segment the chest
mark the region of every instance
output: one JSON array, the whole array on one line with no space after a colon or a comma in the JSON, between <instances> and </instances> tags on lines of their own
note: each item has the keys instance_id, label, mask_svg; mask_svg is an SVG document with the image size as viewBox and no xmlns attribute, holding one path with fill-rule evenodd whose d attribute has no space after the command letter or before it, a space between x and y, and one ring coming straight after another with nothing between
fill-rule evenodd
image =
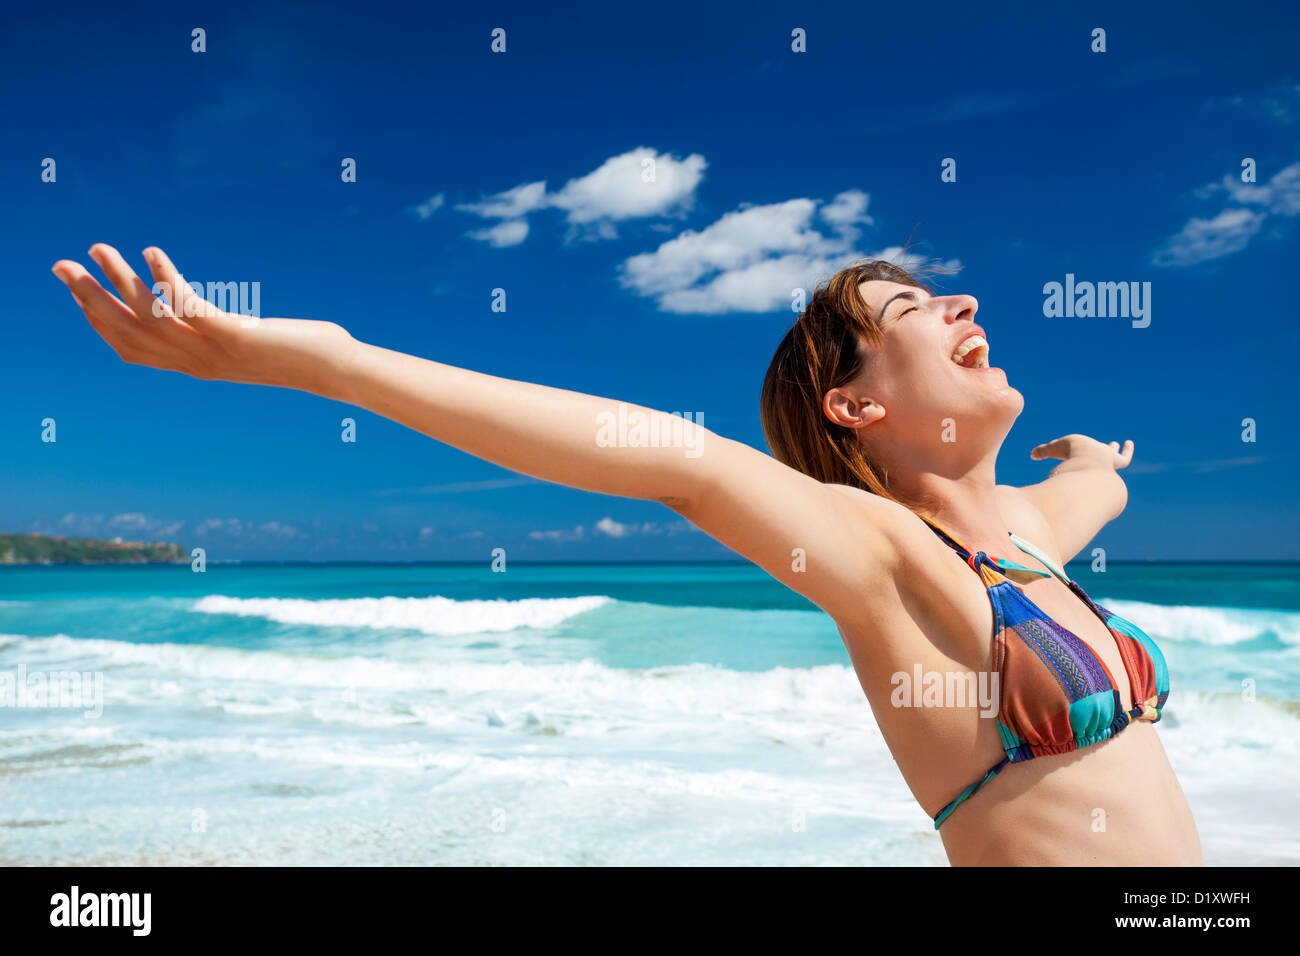
<instances>
[{"instance_id":1,"label":"chest","mask_svg":"<svg viewBox=\"0 0 1300 956\"><path fill-rule=\"evenodd\" d=\"M1129 677L1119 645L1102 620L1081 597L1063 582L1054 578L1045 578L1023 585L1013 585L1042 616L1067 633L1060 635L1049 625L1034 633L1035 638L1043 641L1063 643L1078 642L1072 646L1083 656L1094 658L1102 664L1113 685L1119 692L1122 706L1132 706L1133 700ZM1007 639L1019 640L1021 636L1012 634Z\"/></svg>"}]
</instances>

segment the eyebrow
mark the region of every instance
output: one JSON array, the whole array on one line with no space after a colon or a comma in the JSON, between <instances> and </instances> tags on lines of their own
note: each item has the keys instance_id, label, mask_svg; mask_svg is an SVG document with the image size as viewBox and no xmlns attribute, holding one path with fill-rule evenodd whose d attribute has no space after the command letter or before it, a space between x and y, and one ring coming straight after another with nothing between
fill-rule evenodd
<instances>
[{"instance_id":1,"label":"eyebrow","mask_svg":"<svg viewBox=\"0 0 1300 956\"><path fill-rule=\"evenodd\" d=\"M906 299L916 304L917 298L914 292L906 291L897 294L890 298L884 305L880 311L878 320L883 321L887 315L890 307L897 299Z\"/></svg>"}]
</instances>

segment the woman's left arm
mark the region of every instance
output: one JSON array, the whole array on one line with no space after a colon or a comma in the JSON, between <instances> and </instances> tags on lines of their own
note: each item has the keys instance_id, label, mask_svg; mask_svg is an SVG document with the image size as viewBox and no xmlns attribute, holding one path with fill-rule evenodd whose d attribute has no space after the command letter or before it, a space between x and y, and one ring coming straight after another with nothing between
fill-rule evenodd
<instances>
[{"instance_id":1,"label":"woman's left arm","mask_svg":"<svg viewBox=\"0 0 1300 956\"><path fill-rule=\"evenodd\" d=\"M1042 512L1054 534L1062 563L1067 562L1084 549L1104 525L1122 513L1127 502L1127 487L1117 471L1128 466L1132 459L1134 448L1133 441L1103 443L1082 434L1071 434L1038 446L1031 451L1031 459L1062 459L1044 481L1018 489Z\"/></svg>"}]
</instances>

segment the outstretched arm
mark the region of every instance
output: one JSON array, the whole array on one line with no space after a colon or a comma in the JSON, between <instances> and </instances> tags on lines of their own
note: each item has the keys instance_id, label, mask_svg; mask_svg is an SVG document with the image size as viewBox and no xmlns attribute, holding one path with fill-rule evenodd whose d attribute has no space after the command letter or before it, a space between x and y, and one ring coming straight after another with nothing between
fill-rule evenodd
<instances>
[{"instance_id":1,"label":"outstretched arm","mask_svg":"<svg viewBox=\"0 0 1300 956\"><path fill-rule=\"evenodd\" d=\"M482 374L361 343L333 323L286 319L250 319L222 312L195 294L162 251L151 247L144 255L165 296L159 300L113 248L99 243L90 252L123 299L110 295L80 264L62 259L53 270L64 281L94 328L125 361L211 379L289 387L358 405L498 465L542 479L601 493L661 501L842 621L872 611L873 594L884 602L892 588L863 589L867 580L891 572L902 511L889 502L817 482L762 453L676 416L595 396ZM616 422L638 415L644 425L676 440L653 447L639 441L609 442L600 437Z\"/></svg>"},{"instance_id":2,"label":"outstretched arm","mask_svg":"<svg viewBox=\"0 0 1300 956\"><path fill-rule=\"evenodd\" d=\"M1038 446L1030 452L1033 459L1063 459L1044 481L1018 489L1042 512L1054 534L1062 563L1067 562L1084 549L1104 525L1122 513L1127 502L1127 488L1118 472L1132 461L1134 442L1104 444L1085 435L1072 434Z\"/></svg>"}]
</instances>

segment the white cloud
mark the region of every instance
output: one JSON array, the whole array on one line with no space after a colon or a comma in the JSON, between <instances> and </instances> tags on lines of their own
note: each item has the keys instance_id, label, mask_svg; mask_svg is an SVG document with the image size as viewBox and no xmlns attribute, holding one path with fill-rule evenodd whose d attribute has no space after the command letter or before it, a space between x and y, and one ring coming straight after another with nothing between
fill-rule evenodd
<instances>
[{"instance_id":1,"label":"white cloud","mask_svg":"<svg viewBox=\"0 0 1300 956\"><path fill-rule=\"evenodd\" d=\"M1198 462L1193 466L1193 470L1200 473L1224 470L1255 465L1269 460L1269 456L1249 456L1227 459L1217 459Z\"/></svg>"},{"instance_id":2,"label":"white cloud","mask_svg":"<svg viewBox=\"0 0 1300 956\"><path fill-rule=\"evenodd\" d=\"M503 219L516 219L545 206L547 202L545 180L530 183L521 184L508 190L488 197L476 203L458 204L456 209L486 218Z\"/></svg>"},{"instance_id":3,"label":"white cloud","mask_svg":"<svg viewBox=\"0 0 1300 956\"><path fill-rule=\"evenodd\" d=\"M905 267L920 261L917 256L903 256L901 247L892 247L869 254L854 249L863 225L873 222L866 212L869 196L857 189L839 193L829 204L803 198L765 205L744 205L700 231L688 230L660 245L656 251L632 256L622 264L622 285L644 296L655 298L661 310L676 313L766 312L789 307L794 288L811 290L817 282L857 258L887 258ZM831 227L828 235L814 226L815 214Z\"/></svg>"},{"instance_id":4,"label":"white cloud","mask_svg":"<svg viewBox=\"0 0 1300 956\"><path fill-rule=\"evenodd\" d=\"M72 534L96 537L114 534L127 534L136 539L157 541L172 539L184 526L185 522L165 522L161 519L138 512L131 512L108 516L102 514L86 515L68 512L58 520L57 526L61 531Z\"/></svg>"},{"instance_id":5,"label":"white cloud","mask_svg":"<svg viewBox=\"0 0 1300 956\"><path fill-rule=\"evenodd\" d=\"M410 207L409 210L422 220L427 220L440 208L445 204L445 193L440 193L431 197L423 203Z\"/></svg>"},{"instance_id":6,"label":"white cloud","mask_svg":"<svg viewBox=\"0 0 1300 956\"><path fill-rule=\"evenodd\" d=\"M1242 183L1238 175L1228 174L1220 181L1197 189L1194 193L1198 198L1210 198L1225 192L1233 202L1264 207L1273 214L1288 216L1300 215L1300 163L1295 163L1284 168L1264 183Z\"/></svg>"},{"instance_id":7,"label":"white cloud","mask_svg":"<svg viewBox=\"0 0 1300 956\"><path fill-rule=\"evenodd\" d=\"M595 532L614 538L623 538L637 533L639 529L636 525L620 523L607 516L599 520L594 527Z\"/></svg>"},{"instance_id":8,"label":"white cloud","mask_svg":"<svg viewBox=\"0 0 1300 956\"><path fill-rule=\"evenodd\" d=\"M1261 227L1266 217L1264 213L1241 208L1224 209L1211 219L1193 218L1157 252L1153 260L1156 265L1186 266L1227 256L1244 248Z\"/></svg>"},{"instance_id":9,"label":"white cloud","mask_svg":"<svg viewBox=\"0 0 1300 956\"><path fill-rule=\"evenodd\" d=\"M687 530L691 527L686 521L673 522L666 525L655 522L644 522L640 524L619 522L607 516L596 523L593 527L593 532L613 538L623 538L638 535L646 535L677 534Z\"/></svg>"},{"instance_id":10,"label":"white cloud","mask_svg":"<svg viewBox=\"0 0 1300 956\"><path fill-rule=\"evenodd\" d=\"M1229 174L1220 181L1195 189L1193 194L1199 199L1210 199L1224 194L1236 205L1223 209L1211 218L1193 217L1154 254L1153 263L1159 266L1187 266L1224 257L1243 250L1270 218L1289 218L1300 214L1300 163L1292 163L1263 183L1243 183L1238 176Z\"/></svg>"},{"instance_id":11,"label":"white cloud","mask_svg":"<svg viewBox=\"0 0 1300 956\"><path fill-rule=\"evenodd\" d=\"M258 526L261 531L273 536L292 539L306 536L297 527L273 521L262 524Z\"/></svg>"},{"instance_id":12,"label":"white cloud","mask_svg":"<svg viewBox=\"0 0 1300 956\"><path fill-rule=\"evenodd\" d=\"M566 529L535 531L529 532L529 538L533 540L542 540L554 542L564 542L580 540L585 536L585 528L580 525L572 529Z\"/></svg>"},{"instance_id":13,"label":"white cloud","mask_svg":"<svg viewBox=\"0 0 1300 956\"><path fill-rule=\"evenodd\" d=\"M655 300L661 310L677 313L767 312L789 307L794 289L808 290L855 259L886 258L905 268L918 264L922 257L903 254L898 246L867 253L855 247L865 228L875 223L867 211L870 197L863 190L849 189L826 201L802 198L764 205L742 204L702 230L687 230L659 245L658 249L630 257L621 265L620 280L625 287ZM500 223L468 232L469 236L501 248L522 243L530 231L527 216L546 208L563 210L570 229L566 240L616 238L616 223L637 218L682 216L691 209L708 163L699 153L682 158L640 147L609 158L589 174L569 180L559 191L547 192L545 181L529 182L456 208ZM669 223L649 223L653 230L671 230ZM644 175L653 163L653 180Z\"/></svg>"},{"instance_id":14,"label":"white cloud","mask_svg":"<svg viewBox=\"0 0 1300 956\"><path fill-rule=\"evenodd\" d=\"M869 195L859 190L849 190L839 194L829 203L822 207L820 216L847 239L854 240L861 234L857 224L871 225L875 222L866 212L869 201Z\"/></svg>"},{"instance_id":15,"label":"white cloud","mask_svg":"<svg viewBox=\"0 0 1300 956\"><path fill-rule=\"evenodd\" d=\"M110 518L107 525L117 528L141 530L157 524L157 521L141 513L123 513Z\"/></svg>"},{"instance_id":16,"label":"white cloud","mask_svg":"<svg viewBox=\"0 0 1300 956\"><path fill-rule=\"evenodd\" d=\"M590 173L569 180L560 190L547 193L546 180L524 183L476 202L460 204L455 208L484 218L505 220L497 226L472 231L467 235L498 247L517 245L528 235L527 215L549 208L563 211L570 228L569 238L612 239L618 235L614 223L631 219L680 215L690 209L707 163L703 156L694 153L684 159L644 147L640 147L610 158ZM653 168L653 178L648 181L648 168Z\"/></svg>"},{"instance_id":17,"label":"white cloud","mask_svg":"<svg viewBox=\"0 0 1300 956\"><path fill-rule=\"evenodd\" d=\"M258 523L242 520L236 517L224 518L209 518L195 525L194 536L205 539L217 538L240 539L242 543L255 544L276 543L307 538L308 534L298 527L276 521Z\"/></svg>"},{"instance_id":18,"label":"white cloud","mask_svg":"<svg viewBox=\"0 0 1300 956\"><path fill-rule=\"evenodd\" d=\"M471 238L487 242L494 247L501 248L517 245L523 242L529 231L529 223L523 219L515 219L500 223L496 226L470 231L467 235Z\"/></svg>"},{"instance_id":19,"label":"white cloud","mask_svg":"<svg viewBox=\"0 0 1300 956\"><path fill-rule=\"evenodd\" d=\"M232 535L237 535L242 533L244 529L243 523L237 518L222 519L212 518L204 521L196 526L195 533L201 536L210 534L214 532Z\"/></svg>"},{"instance_id":20,"label":"white cloud","mask_svg":"<svg viewBox=\"0 0 1300 956\"><path fill-rule=\"evenodd\" d=\"M549 205L565 210L569 223L580 225L604 221L612 222L680 213L690 208L707 164L703 156L695 153L683 160L642 146L608 159L592 173L571 180L549 198ZM647 181L652 170L653 178Z\"/></svg>"},{"instance_id":21,"label":"white cloud","mask_svg":"<svg viewBox=\"0 0 1300 956\"><path fill-rule=\"evenodd\" d=\"M454 482L410 488L383 489L375 493L379 495L414 494L454 494L502 489L541 483L539 479L527 476L513 476L502 478Z\"/></svg>"},{"instance_id":22,"label":"white cloud","mask_svg":"<svg viewBox=\"0 0 1300 956\"><path fill-rule=\"evenodd\" d=\"M1300 119L1300 83L1287 83L1247 95L1239 95L1228 98L1226 102L1232 106L1284 125L1294 123ZM1209 106L1223 101L1212 100Z\"/></svg>"},{"instance_id":23,"label":"white cloud","mask_svg":"<svg viewBox=\"0 0 1300 956\"><path fill-rule=\"evenodd\" d=\"M753 206L729 213L701 231L687 230L660 245L656 251L633 256L623 263L625 284L644 295L661 295L685 289L712 272L742 269L761 261L770 254L797 252L805 255L818 249L825 241L823 235L807 228L816 206L813 200L798 199L766 206Z\"/></svg>"},{"instance_id":24,"label":"white cloud","mask_svg":"<svg viewBox=\"0 0 1300 956\"><path fill-rule=\"evenodd\" d=\"M620 539L640 535L680 534L694 527L683 521L672 522L666 525L655 522L631 523L619 522L606 515L591 526L592 535ZM542 540L554 542L569 542L587 539L587 530L585 526L580 525L570 529L561 529L529 532L529 537L534 540Z\"/></svg>"},{"instance_id":25,"label":"white cloud","mask_svg":"<svg viewBox=\"0 0 1300 956\"><path fill-rule=\"evenodd\" d=\"M505 248L509 246L517 246L528 237L528 219L511 219L485 229L473 229L464 234L473 239L478 239L498 248Z\"/></svg>"},{"instance_id":26,"label":"white cloud","mask_svg":"<svg viewBox=\"0 0 1300 956\"><path fill-rule=\"evenodd\" d=\"M1271 460L1266 456L1249 456L1229 459L1216 459L1188 462L1135 462L1126 470L1136 474L1148 474L1164 472L1171 469L1178 470L1190 470L1196 473L1204 473L1251 466Z\"/></svg>"},{"instance_id":27,"label":"white cloud","mask_svg":"<svg viewBox=\"0 0 1300 956\"><path fill-rule=\"evenodd\" d=\"M1290 217L1300 214L1300 161L1286 167L1273 176L1266 184L1259 185L1259 196L1257 201L1262 202L1267 206L1271 214Z\"/></svg>"}]
</instances>

